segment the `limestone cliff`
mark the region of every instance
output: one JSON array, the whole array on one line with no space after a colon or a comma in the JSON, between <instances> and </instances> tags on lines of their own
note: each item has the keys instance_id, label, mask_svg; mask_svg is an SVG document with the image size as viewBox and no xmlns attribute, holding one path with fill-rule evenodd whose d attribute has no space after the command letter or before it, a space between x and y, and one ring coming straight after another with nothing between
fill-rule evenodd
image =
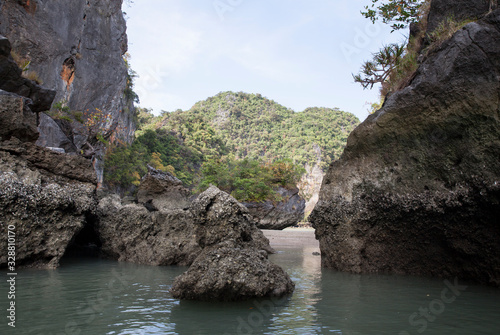
<instances>
[{"instance_id":1,"label":"limestone cliff","mask_svg":"<svg viewBox=\"0 0 500 335\"><path fill-rule=\"evenodd\" d=\"M96 113L96 107L105 113L102 135L113 140L117 138L127 142L131 141L135 128L133 117L133 105L126 93L127 89L127 69L123 57L127 49L126 25L121 8L122 0L75 0L71 1L61 0L48 1L32 0L2 0L0 4L0 33L10 39L15 54L29 63L29 69L45 87L56 91L54 103L62 102L73 111ZM64 126L64 122L58 122L60 129L48 118L42 118L39 144L49 147L61 147L74 152L80 152L87 141L92 142L84 128L76 123ZM102 150L96 150L98 180L102 181L102 169L99 165L103 154Z\"/></svg>"},{"instance_id":2,"label":"limestone cliff","mask_svg":"<svg viewBox=\"0 0 500 335\"><path fill-rule=\"evenodd\" d=\"M10 42L0 35L0 212L0 243L7 245L7 226L14 233L16 245L16 267L56 267L70 244L87 223L95 210L96 203L95 198L96 178L90 161L80 156L60 154L46 148L39 147L34 143L39 135L37 129L38 111L51 104L55 92L43 88L21 76L21 71L10 57ZM0 252L0 268L7 265L7 248Z\"/></svg>"},{"instance_id":3,"label":"limestone cliff","mask_svg":"<svg viewBox=\"0 0 500 335\"><path fill-rule=\"evenodd\" d=\"M487 5L482 19L467 25L424 57L414 77L407 87L388 97L382 109L369 117L349 137L346 149L340 159L332 163L322 185L319 202L311 216L322 251L322 265L344 271L361 272L382 272L459 278L487 284L500 285L500 124L500 10L490 11ZM455 8L455 4L443 7L444 0L433 1L429 18L438 17L432 8Z\"/></svg>"}]
</instances>

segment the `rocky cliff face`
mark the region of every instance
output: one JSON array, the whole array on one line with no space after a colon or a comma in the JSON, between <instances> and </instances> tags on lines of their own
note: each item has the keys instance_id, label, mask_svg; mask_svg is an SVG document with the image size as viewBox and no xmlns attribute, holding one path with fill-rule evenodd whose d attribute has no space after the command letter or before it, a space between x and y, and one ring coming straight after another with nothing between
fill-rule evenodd
<instances>
[{"instance_id":1,"label":"rocky cliff face","mask_svg":"<svg viewBox=\"0 0 500 335\"><path fill-rule=\"evenodd\" d=\"M323 265L344 271L361 272L381 272L448 277L457 276L461 279L500 286L500 153L500 10L495 10L479 21L467 25L442 44L424 59L411 83L404 89L388 97L382 109L372 115L350 135L345 151L339 160L332 163L322 185L319 202L310 217L321 245ZM433 1L433 6L444 1ZM430 17L437 15L431 11Z\"/></svg>"},{"instance_id":2,"label":"rocky cliff face","mask_svg":"<svg viewBox=\"0 0 500 335\"><path fill-rule=\"evenodd\" d=\"M37 128L38 112L46 106L50 106L55 92L44 89L21 76L21 72L10 58L10 43L0 35L0 197L0 243L7 245L8 229L14 233L16 244L16 267L57 267L61 258L78 233L84 228L95 209L96 203L95 198L96 178L90 161L79 156L62 155L51 150L34 145L38 135ZM0 268L7 265L7 256L6 249L0 254Z\"/></svg>"},{"instance_id":3,"label":"rocky cliff face","mask_svg":"<svg viewBox=\"0 0 500 335\"><path fill-rule=\"evenodd\" d=\"M113 139L118 138L126 142L131 141L135 128L133 120L133 104L125 93L127 89L127 70L123 57L127 49L126 25L121 9L122 1L106 0L45 1L5 0L0 2L0 34L7 36L12 43L14 52L29 63L29 71L35 74L42 81L44 86L57 92L53 102L62 102L73 111L96 113L96 107L105 113L102 124L104 136ZM69 131L63 127L60 136L54 136L54 124L43 119L40 125L41 140L39 144L49 147L61 147L74 152L79 152L87 141L92 142L86 129L76 124L68 125ZM96 153L99 166L103 154L102 150ZM102 168L97 166L98 178L102 182Z\"/></svg>"},{"instance_id":4,"label":"rocky cliff face","mask_svg":"<svg viewBox=\"0 0 500 335\"><path fill-rule=\"evenodd\" d=\"M297 186L300 190L300 193L306 200L304 211L306 217L310 214L316 205L319 199L319 194L324 175L324 172L321 170L320 165L321 160L316 164L312 167L307 164L305 168L306 171L299 182Z\"/></svg>"}]
</instances>

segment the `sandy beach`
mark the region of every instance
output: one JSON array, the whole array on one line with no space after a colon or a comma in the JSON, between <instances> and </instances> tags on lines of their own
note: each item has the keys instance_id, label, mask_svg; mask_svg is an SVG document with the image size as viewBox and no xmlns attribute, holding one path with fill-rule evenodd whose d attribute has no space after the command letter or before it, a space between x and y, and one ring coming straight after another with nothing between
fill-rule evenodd
<instances>
[{"instance_id":1,"label":"sandy beach","mask_svg":"<svg viewBox=\"0 0 500 335\"><path fill-rule=\"evenodd\" d=\"M285 246L296 247L319 248L319 242L315 238L315 230L312 228L289 228L282 230L262 230L264 234L270 241L271 247L275 248L276 247Z\"/></svg>"}]
</instances>

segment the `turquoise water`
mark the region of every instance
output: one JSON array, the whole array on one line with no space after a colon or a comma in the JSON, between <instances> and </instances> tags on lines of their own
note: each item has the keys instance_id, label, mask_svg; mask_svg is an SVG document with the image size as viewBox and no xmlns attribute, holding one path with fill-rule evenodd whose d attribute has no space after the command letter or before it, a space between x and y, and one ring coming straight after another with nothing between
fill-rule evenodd
<instances>
[{"instance_id":1,"label":"turquoise water","mask_svg":"<svg viewBox=\"0 0 500 335\"><path fill-rule=\"evenodd\" d=\"M459 279L450 278L448 282L438 279L426 279L410 277L377 275L352 275L320 268L320 257L312 255L311 249L280 248L278 254L271 256L272 261L284 267L297 285L293 296L278 300L258 300L235 303L203 303L174 300L168 292L174 278L186 269L181 267L151 267L94 259L66 260L60 269L47 271L25 270L18 272L16 299L16 329L7 326L7 286L6 279L0 289L3 314L0 334L65 334L96 335L183 334L340 334L344 335L365 334L500 334L500 289L469 285L465 288Z\"/></svg>"}]
</instances>

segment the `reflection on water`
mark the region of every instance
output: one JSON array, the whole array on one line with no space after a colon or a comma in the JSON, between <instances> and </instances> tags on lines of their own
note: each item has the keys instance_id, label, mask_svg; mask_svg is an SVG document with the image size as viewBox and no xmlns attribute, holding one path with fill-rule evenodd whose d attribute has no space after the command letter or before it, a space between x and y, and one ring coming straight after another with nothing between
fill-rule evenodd
<instances>
[{"instance_id":1,"label":"reflection on water","mask_svg":"<svg viewBox=\"0 0 500 335\"><path fill-rule=\"evenodd\" d=\"M85 335L187 334L341 334L345 335L364 334L496 334L500 333L500 290L470 285L465 289L452 279L447 283L441 280L395 276L346 274L320 268L320 257L311 255L315 248L298 248L282 247L269 259L285 268L296 284L295 294L283 299L254 300L236 303L204 303L174 300L168 292L174 278L187 269L180 267L153 267L91 259L75 262L67 261L60 269L47 271L24 270L18 273L16 302L17 310L16 330L7 327L7 322L0 323L0 334L74 334ZM0 296L7 297L7 284L0 285ZM7 310L6 299L2 299L2 310Z\"/></svg>"}]
</instances>

